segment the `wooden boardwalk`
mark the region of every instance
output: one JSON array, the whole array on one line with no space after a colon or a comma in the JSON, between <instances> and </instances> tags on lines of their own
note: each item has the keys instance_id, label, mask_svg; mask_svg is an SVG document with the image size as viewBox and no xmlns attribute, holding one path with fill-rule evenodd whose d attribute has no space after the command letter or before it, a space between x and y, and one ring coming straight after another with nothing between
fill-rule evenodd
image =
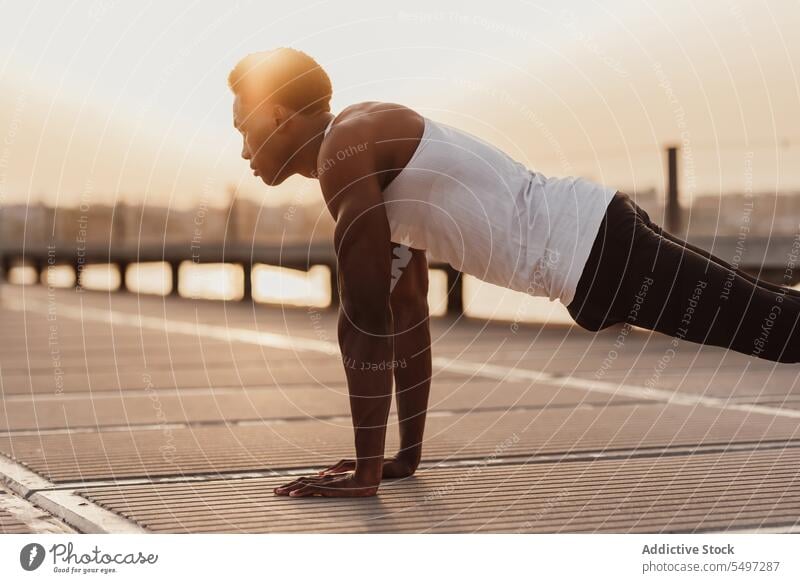
<instances>
[{"instance_id":1,"label":"wooden boardwalk","mask_svg":"<svg viewBox=\"0 0 800 583\"><path fill-rule=\"evenodd\" d=\"M273 496L271 488L291 477L353 455L346 384L336 352L336 315L329 311L136 295L4 285L0 310L0 474L7 490L0 498L0 532L34 532L45 522L25 523L3 508L11 498L66 521L65 531L116 532L476 532L607 532L792 531L800 527L800 368L672 339L651 331L614 327L594 335L575 326L539 326L447 318L432 321L434 375L423 465L413 478L384 482L376 498L358 500L294 499ZM397 427L391 419L387 449L397 447Z\"/></svg>"}]
</instances>

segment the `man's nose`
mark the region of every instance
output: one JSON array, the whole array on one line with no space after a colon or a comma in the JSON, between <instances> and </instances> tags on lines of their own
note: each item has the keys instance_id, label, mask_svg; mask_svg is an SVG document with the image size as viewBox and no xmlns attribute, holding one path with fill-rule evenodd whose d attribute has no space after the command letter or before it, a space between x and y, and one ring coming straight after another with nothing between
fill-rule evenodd
<instances>
[{"instance_id":1,"label":"man's nose","mask_svg":"<svg viewBox=\"0 0 800 583\"><path fill-rule=\"evenodd\" d=\"M251 155L246 143L245 141L243 144L243 148L241 154L242 158L249 160L251 159Z\"/></svg>"}]
</instances>

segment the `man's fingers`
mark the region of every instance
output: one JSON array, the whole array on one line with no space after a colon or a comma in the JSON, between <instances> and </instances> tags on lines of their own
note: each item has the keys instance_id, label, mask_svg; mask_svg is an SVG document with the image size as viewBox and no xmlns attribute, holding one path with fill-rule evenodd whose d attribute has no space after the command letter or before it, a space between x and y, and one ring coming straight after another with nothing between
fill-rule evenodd
<instances>
[{"instance_id":1,"label":"man's fingers","mask_svg":"<svg viewBox=\"0 0 800 583\"><path fill-rule=\"evenodd\" d=\"M306 484L288 493L289 497L305 497L312 496L335 497L350 497L373 496L377 493L377 488L373 488L353 487L348 480L339 479Z\"/></svg>"},{"instance_id":2,"label":"man's fingers","mask_svg":"<svg viewBox=\"0 0 800 583\"><path fill-rule=\"evenodd\" d=\"M304 486L313 484L322 483L338 476L336 475L318 475L316 476L303 476L281 486L274 488L274 494L281 495L288 494L293 491Z\"/></svg>"},{"instance_id":3,"label":"man's fingers","mask_svg":"<svg viewBox=\"0 0 800 583\"><path fill-rule=\"evenodd\" d=\"M336 497L351 496L355 493L352 488L342 487L341 482L331 481L315 483L306 484L289 492L289 497L304 497L316 495L330 497Z\"/></svg>"},{"instance_id":4,"label":"man's fingers","mask_svg":"<svg viewBox=\"0 0 800 583\"><path fill-rule=\"evenodd\" d=\"M315 494L319 494L319 487L315 485L308 484L300 487L289 492L289 497L299 497L310 496Z\"/></svg>"},{"instance_id":5,"label":"man's fingers","mask_svg":"<svg viewBox=\"0 0 800 583\"><path fill-rule=\"evenodd\" d=\"M339 496L346 495L347 489L342 487L343 484L341 476L333 475L328 476L322 476L318 480L306 482L298 487L291 490L288 494L292 497L299 497L315 495L328 496Z\"/></svg>"},{"instance_id":6,"label":"man's fingers","mask_svg":"<svg viewBox=\"0 0 800 583\"><path fill-rule=\"evenodd\" d=\"M279 487L274 488L274 493L279 494L285 494L290 492L295 489L303 486L308 483L308 481L317 478L315 477L301 477Z\"/></svg>"},{"instance_id":7,"label":"man's fingers","mask_svg":"<svg viewBox=\"0 0 800 583\"><path fill-rule=\"evenodd\" d=\"M301 477L274 489L275 495L286 495L291 497L320 496L332 497L371 496L377 494L377 486L368 488L354 482L354 477L336 473L322 475ZM342 460L347 463L350 460Z\"/></svg>"},{"instance_id":8,"label":"man's fingers","mask_svg":"<svg viewBox=\"0 0 800 583\"><path fill-rule=\"evenodd\" d=\"M274 489L275 493L280 493L287 490L293 486L299 483L302 478L298 478L290 482L277 487Z\"/></svg>"}]
</instances>

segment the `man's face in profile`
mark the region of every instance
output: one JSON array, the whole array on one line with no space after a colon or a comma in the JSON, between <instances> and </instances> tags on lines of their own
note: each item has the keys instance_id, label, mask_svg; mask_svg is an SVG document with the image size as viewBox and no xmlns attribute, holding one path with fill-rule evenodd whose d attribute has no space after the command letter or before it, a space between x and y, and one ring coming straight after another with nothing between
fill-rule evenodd
<instances>
[{"instance_id":1,"label":"man's face in profile","mask_svg":"<svg viewBox=\"0 0 800 583\"><path fill-rule=\"evenodd\" d=\"M261 103L255 108L240 96L236 94L233 105L233 119L234 127L242 133L243 141L242 157L250 162L250 166L256 176L260 177L265 184L273 186L281 183L289 176L288 169L285 162L292 155L283 151L285 147L281 135L276 131L275 117L269 114L275 106L268 103Z\"/></svg>"}]
</instances>

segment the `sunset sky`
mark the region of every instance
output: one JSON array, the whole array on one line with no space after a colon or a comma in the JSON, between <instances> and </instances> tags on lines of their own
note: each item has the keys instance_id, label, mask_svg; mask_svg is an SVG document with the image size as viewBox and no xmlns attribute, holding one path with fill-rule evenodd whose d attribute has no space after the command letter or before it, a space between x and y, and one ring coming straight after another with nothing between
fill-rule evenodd
<instances>
[{"instance_id":1,"label":"sunset sky","mask_svg":"<svg viewBox=\"0 0 800 583\"><path fill-rule=\"evenodd\" d=\"M800 190L800 5L796 2L577 1L439 2L278 2L236 1L185 3L100 1L3 3L0 29L0 202L41 201L74 205L83 197L95 202L140 201L183 207L199 203L222 204L226 185L238 185L243 196L269 204L310 201L318 196L315 183L297 177L271 189L250 176L247 164L239 158L240 136L231 126L231 96L225 83L228 70L247 52L289 45L310 53L326 68L334 84L334 112L353 102L378 99L406 104L428 116L466 129L498 145L531 168L549 175L579 174L624 190L663 188L663 146L669 142L685 143L683 193L687 196L744 189L749 186L748 156L752 158L752 187L757 191Z\"/></svg>"}]
</instances>

